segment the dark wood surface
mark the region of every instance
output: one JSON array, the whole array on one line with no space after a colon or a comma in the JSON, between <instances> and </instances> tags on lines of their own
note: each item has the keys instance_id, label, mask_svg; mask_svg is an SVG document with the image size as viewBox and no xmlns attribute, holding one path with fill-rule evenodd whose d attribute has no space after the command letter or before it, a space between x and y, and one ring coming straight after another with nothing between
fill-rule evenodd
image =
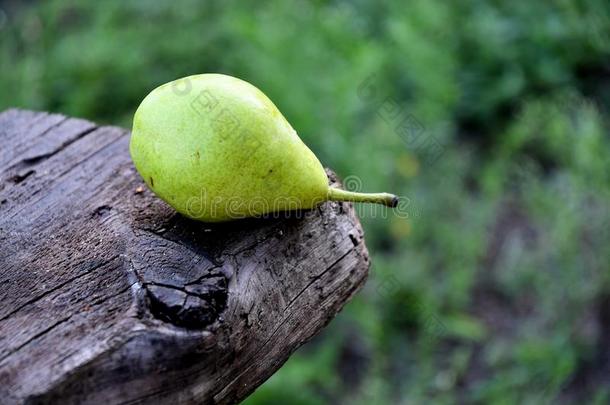
<instances>
[{"instance_id":1,"label":"dark wood surface","mask_svg":"<svg viewBox=\"0 0 610 405\"><path fill-rule=\"evenodd\" d=\"M326 203L316 210L283 218L249 219L214 225L189 220L179 215L152 194L137 175L128 155L129 132L120 128L99 126L87 121L58 115L11 109L0 113L0 403L103 403L235 403L249 394L285 362L290 354L328 323L365 281L370 264L361 228L350 203Z\"/></svg>"}]
</instances>

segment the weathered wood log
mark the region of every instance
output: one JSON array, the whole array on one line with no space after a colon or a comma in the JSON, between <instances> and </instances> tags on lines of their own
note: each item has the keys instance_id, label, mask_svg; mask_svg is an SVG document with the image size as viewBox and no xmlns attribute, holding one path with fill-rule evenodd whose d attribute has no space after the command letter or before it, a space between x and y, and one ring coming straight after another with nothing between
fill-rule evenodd
<instances>
[{"instance_id":1,"label":"weathered wood log","mask_svg":"<svg viewBox=\"0 0 610 405\"><path fill-rule=\"evenodd\" d=\"M128 131L63 116L12 109L0 114L0 403L234 403L245 397L280 367L295 350L328 323L365 281L369 265L362 229L350 203L327 203L316 210L273 218L251 219L211 225L184 219L147 190L132 165L128 154Z\"/></svg>"}]
</instances>

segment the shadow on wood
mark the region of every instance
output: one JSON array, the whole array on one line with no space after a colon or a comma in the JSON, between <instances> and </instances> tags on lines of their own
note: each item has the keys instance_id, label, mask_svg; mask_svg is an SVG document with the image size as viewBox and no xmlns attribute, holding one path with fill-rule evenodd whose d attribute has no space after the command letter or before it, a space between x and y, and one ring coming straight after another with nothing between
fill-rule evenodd
<instances>
[{"instance_id":1,"label":"shadow on wood","mask_svg":"<svg viewBox=\"0 0 610 405\"><path fill-rule=\"evenodd\" d=\"M116 403L120 402L189 403L235 403L249 394L283 364L290 354L327 324L366 280L369 261L360 225L349 203L326 203L317 210L275 218L241 220L223 224L206 224L183 218L147 190L132 165L128 153L128 131L58 115L9 109L0 114L0 393L3 403Z\"/></svg>"}]
</instances>

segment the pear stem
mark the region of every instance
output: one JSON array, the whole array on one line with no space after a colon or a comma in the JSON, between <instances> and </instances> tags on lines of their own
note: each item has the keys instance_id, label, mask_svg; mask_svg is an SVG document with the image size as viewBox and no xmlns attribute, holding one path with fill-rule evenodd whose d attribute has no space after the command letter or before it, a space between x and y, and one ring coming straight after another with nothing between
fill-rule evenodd
<instances>
[{"instance_id":1,"label":"pear stem","mask_svg":"<svg viewBox=\"0 0 610 405\"><path fill-rule=\"evenodd\" d=\"M363 193L347 191L333 187L329 187L327 197L328 200L333 201L343 201L360 202L381 204L392 208L397 206L399 199L397 196L387 193Z\"/></svg>"}]
</instances>

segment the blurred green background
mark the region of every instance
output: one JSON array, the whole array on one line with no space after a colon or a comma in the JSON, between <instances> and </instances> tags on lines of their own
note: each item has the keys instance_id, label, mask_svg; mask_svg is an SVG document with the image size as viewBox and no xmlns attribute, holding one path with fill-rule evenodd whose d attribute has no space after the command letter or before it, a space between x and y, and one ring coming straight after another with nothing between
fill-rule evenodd
<instances>
[{"instance_id":1,"label":"blurred green background","mask_svg":"<svg viewBox=\"0 0 610 405\"><path fill-rule=\"evenodd\" d=\"M406 197L402 216L358 206L373 264L368 284L322 334L298 351L277 373L246 400L245 404L421 404L610 403L610 144L608 110L610 103L610 4L607 0L505 1L459 0L363 1L117 1L90 2L55 0L0 3L0 111L12 106L63 113L130 128L132 114L143 97L157 85L193 73L220 72L243 78L266 92L324 164L350 180L349 187L375 191L391 191Z\"/></svg>"}]
</instances>

